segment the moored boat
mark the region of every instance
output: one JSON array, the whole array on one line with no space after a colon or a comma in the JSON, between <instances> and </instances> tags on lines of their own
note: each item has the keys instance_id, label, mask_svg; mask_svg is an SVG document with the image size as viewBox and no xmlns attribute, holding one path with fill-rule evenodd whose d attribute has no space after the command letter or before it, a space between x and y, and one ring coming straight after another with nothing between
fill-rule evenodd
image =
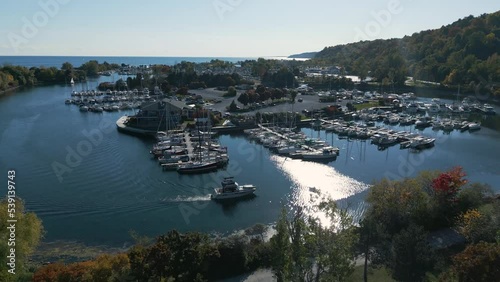
<instances>
[{"instance_id":1,"label":"moored boat","mask_svg":"<svg viewBox=\"0 0 500 282\"><path fill-rule=\"evenodd\" d=\"M303 153L302 155L302 159L307 161L324 160L333 160L337 158L337 154L334 149L325 149L321 151L316 151L308 153Z\"/></svg>"},{"instance_id":2,"label":"moored boat","mask_svg":"<svg viewBox=\"0 0 500 282\"><path fill-rule=\"evenodd\" d=\"M468 126L468 130L471 131L476 131L481 129L481 127L479 123L470 123Z\"/></svg>"},{"instance_id":3,"label":"moored boat","mask_svg":"<svg viewBox=\"0 0 500 282\"><path fill-rule=\"evenodd\" d=\"M216 171L219 165L217 162L189 162L191 163L182 164L177 168L177 172L181 174L191 174L206 173Z\"/></svg>"}]
</instances>

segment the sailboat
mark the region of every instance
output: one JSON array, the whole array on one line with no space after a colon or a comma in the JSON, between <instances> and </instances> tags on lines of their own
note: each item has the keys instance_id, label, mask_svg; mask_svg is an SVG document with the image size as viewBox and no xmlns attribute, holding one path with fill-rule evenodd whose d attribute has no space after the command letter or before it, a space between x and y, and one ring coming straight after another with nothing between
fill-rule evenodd
<instances>
[{"instance_id":1,"label":"sailboat","mask_svg":"<svg viewBox=\"0 0 500 282\"><path fill-rule=\"evenodd\" d=\"M72 85L76 84L75 83L73 78L71 78L70 83Z\"/></svg>"},{"instance_id":2,"label":"sailboat","mask_svg":"<svg viewBox=\"0 0 500 282\"><path fill-rule=\"evenodd\" d=\"M199 145L198 156L196 161L191 162L184 164L180 164L178 167L177 172L181 174L194 174L211 172L217 170L219 165L217 160L209 159L204 160L203 155L201 148L201 144L204 134L198 134L197 136ZM198 127L200 122L197 122ZM210 119L208 118L208 124ZM199 129L197 126L198 131L199 133Z\"/></svg>"}]
</instances>

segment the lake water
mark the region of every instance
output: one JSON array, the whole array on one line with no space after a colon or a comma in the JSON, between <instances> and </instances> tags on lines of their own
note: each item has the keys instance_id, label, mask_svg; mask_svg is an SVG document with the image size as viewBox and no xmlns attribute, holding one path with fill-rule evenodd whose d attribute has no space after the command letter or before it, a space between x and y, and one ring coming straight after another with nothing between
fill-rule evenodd
<instances>
[{"instance_id":1,"label":"lake water","mask_svg":"<svg viewBox=\"0 0 500 282\"><path fill-rule=\"evenodd\" d=\"M258 58L248 57L132 57L110 56L0 56L0 65L6 64L17 65L28 67L55 67L60 68L64 62L70 62L73 66L78 67L91 60L96 60L100 63L109 62L107 63L128 64L136 66L141 65L160 64L173 65L184 61L198 63L208 62L214 59L218 59L235 63L241 61L254 59ZM284 57L269 57L267 58L280 59L287 59Z\"/></svg>"},{"instance_id":2,"label":"lake water","mask_svg":"<svg viewBox=\"0 0 500 282\"><path fill-rule=\"evenodd\" d=\"M77 107L63 104L72 91L71 87L58 85L19 90L0 97L0 172L5 173L9 169L16 169L17 194L24 199L28 210L36 212L41 219L47 232L44 240L48 242L59 240L76 241L91 245L122 246L131 242L128 232L134 230L143 235L154 236L176 229L183 231L197 231L227 233L259 223L269 224L276 220L282 206L298 203L312 205L327 197L345 200L355 212L361 213L364 208L363 199L369 184L385 176L394 177L414 176L420 170L439 169L445 170L457 165L463 166L470 180L488 183L498 189L500 182L500 173L498 164L500 133L486 128L472 133L455 131L448 135L427 129L422 134L437 138L435 148L416 154L395 146L381 152L368 142L341 140L335 135L303 129L308 136L324 138L340 149L340 156L333 162L321 164L288 159L274 155L260 145L249 141L243 135L225 135L220 137L221 144L228 147L230 165L224 172L192 176L163 171L150 156L152 141L118 133L114 123L119 117L134 112L81 113ZM254 183L258 188L255 198L228 205L222 205L208 200L211 187L217 186L222 176L234 175L239 183ZM55 173L65 165L68 171Z\"/></svg>"}]
</instances>

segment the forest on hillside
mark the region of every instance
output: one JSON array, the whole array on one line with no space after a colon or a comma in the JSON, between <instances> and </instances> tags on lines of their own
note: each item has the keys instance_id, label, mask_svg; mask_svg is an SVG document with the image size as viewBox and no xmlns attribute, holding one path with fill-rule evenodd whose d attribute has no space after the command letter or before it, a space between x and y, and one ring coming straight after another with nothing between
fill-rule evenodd
<instances>
[{"instance_id":1,"label":"forest on hillside","mask_svg":"<svg viewBox=\"0 0 500 282\"><path fill-rule=\"evenodd\" d=\"M476 17L470 16L438 29L419 32L401 39L375 40L327 47L317 54L311 63L315 64L328 65L336 64L344 67L348 73L358 75L363 78L368 76L374 78L377 82L385 84L404 85L407 75L417 80L430 81L450 85L463 85L462 89L488 91L500 96L500 89L498 85L500 81L500 58L498 54L500 50L500 11L490 14L486 14Z\"/></svg>"}]
</instances>

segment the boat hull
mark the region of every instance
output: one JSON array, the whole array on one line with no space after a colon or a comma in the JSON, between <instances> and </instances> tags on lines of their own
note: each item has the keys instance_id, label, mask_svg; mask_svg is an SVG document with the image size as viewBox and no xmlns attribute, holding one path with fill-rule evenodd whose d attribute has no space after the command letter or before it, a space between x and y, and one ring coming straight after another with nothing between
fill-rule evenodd
<instances>
[{"instance_id":1,"label":"boat hull","mask_svg":"<svg viewBox=\"0 0 500 282\"><path fill-rule=\"evenodd\" d=\"M303 160L308 161L315 161L330 160L334 160L338 157L337 156L336 154L328 155L321 155L317 154L319 155L303 155L302 158Z\"/></svg>"},{"instance_id":2,"label":"boat hull","mask_svg":"<svg viewBox=\"0 0 500 282\"><path fill-rule=\"evenodd\" d=\"M183 174L195 174L206 173L216 171L218 167L218 163L211 163L207 164L194 166L180 166L177 170L178 173Z\"/></svg>"},{"instance_id":3,"label":"boat hull","mask_svg":"<svg viewBox=\"0 0 500 282\"><path fill-rule=\"evenodd\" d=\"M216 201L219 200L225 200L241 198L246 197L255 196L254 192L255 192L256 188L255 186L249 185L244 185L239 187L241 188L233 192L225 192L223 193L219 192L221 188L215 189L215 193L211 195L211 199Z\"/></svg>"}]
</instances>

